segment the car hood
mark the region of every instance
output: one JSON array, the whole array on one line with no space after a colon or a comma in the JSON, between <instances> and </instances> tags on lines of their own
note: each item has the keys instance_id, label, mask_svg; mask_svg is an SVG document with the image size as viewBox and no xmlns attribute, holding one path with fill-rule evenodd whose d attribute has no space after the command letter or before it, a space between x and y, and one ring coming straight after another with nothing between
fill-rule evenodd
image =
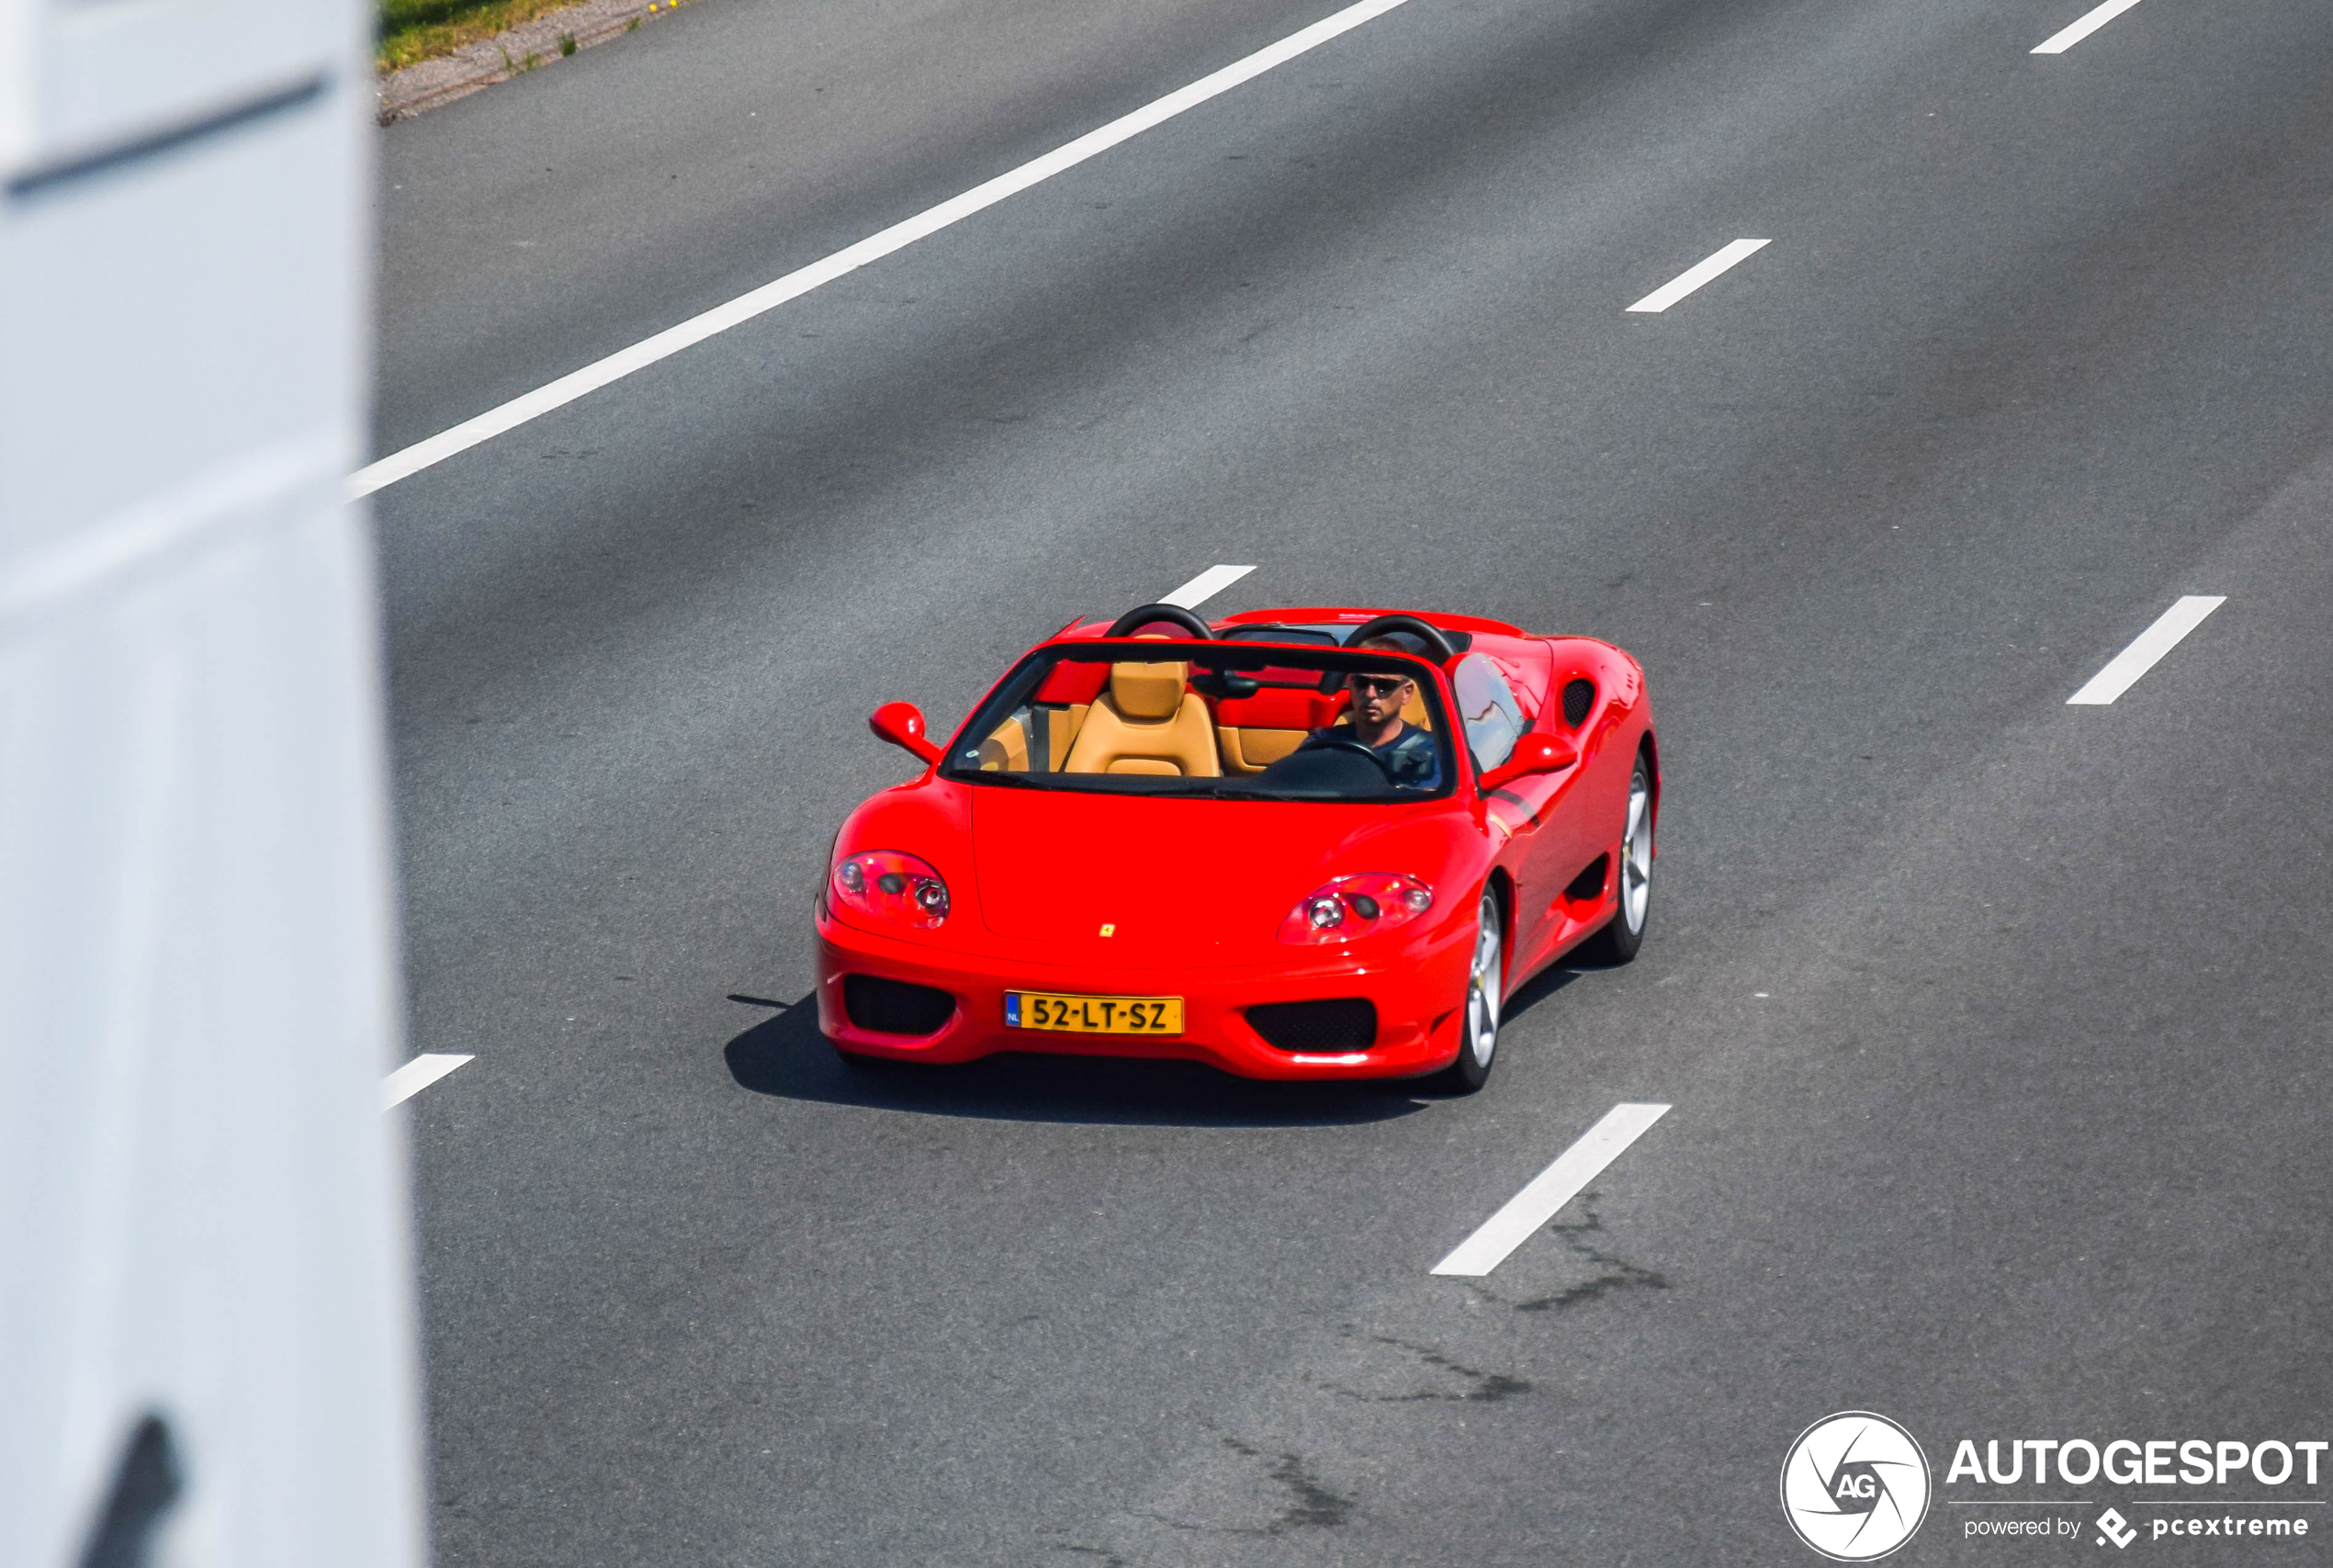
<instances>
[{"instance_id":1,"label":"car hood","mask_svg":"<svg viewBox=\"0 0 2333 1568\"><path fill-rule=\"evenodd\" d=\"M1465 857L1456 853L1466 821L1448 803L1404 807L1178 799L996 788L973 790L972 832L979 908L986 926L998 936L1054 943L1064 960L1121 964L1262 962L1290 952L1277 941L1280 925L1301 899L1335 875L1373 871L1408 873L1428 880L1443 901L1464 896L1443 880L1464 868Z\"/></svg>"}]
</instances>

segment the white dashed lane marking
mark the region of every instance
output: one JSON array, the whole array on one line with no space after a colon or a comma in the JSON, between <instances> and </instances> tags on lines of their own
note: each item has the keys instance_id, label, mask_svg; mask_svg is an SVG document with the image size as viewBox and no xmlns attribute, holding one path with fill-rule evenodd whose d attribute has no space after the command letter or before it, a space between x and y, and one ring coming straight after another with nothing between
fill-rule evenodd
<instances>
[{"instance_id":1,"label":"white dashed lane marking","mask_svg":"<svg viewBox=\"0 0 2333 1568\"><path fill-rule=\"evenodd\" d=\"M382 1111L390 1110L474 1058L470 1055L423 1054L413 1057L383 1079L381 1085Z\"/></svg>"},{"instance_id":2,"label":"white dashed lane marking","mask_svg":"<svg viewBox=\"0 0 2333 1568\"><path fill-rule=\"evenodd\" d=\"M1407 0L1363 0L1021 165L843 249L367 466L347 481L351 500L372 493L821 287L1026 190L1403 5Z\"/></svg>"},{"instance_id":3,"label":"white dashed lane marking","mask_svg":"<svg viewBox=\"0 0 2333 1568\"><path fill-rule=\"evenodd\" d=\"M1212 567L1165 596L1157 602L1192 610L1256 569L1251 565L1219 565Z\"/></svg>"},{"instance_id":4,"label":"white dashed lane marking","mask_svg":"<svg viewBox=\"0 0 2333 1568\"><path fill-rule=\"evenodd\" d=\"M2062 53L2137 4L2140 0L2108 0L2029 51L2036 55Z\"/></svg>"},{"instance_id":5,"label":"white dashed lane marking","mask_svg":"<svg viewBox=\"0 0 2333 1568\"><path fill-rule=\"evenodd\" d=\"M1658 1103L1623 1103L1617 1106L1430 1271L1436 1276L1481 1277L1489 1275L1527 1238L1545 1224L1672 1107Z\"/></svg>"},{"instance_id":6,"label":"white dashed lane marking","mask_svg":"<svg viewBox=\"0 0 2333 1568\"><path fill-rule=\"evenodd\" d=\"M2189 595L2181 598L2068 700L2068 705L2106 705L2113 703L2226 601L2224 596Z\"/></svg>"},{"instance_id":7,"label":"white dashed lane marking","mask_svg":"<svg viewBox=\"0 0 2333 1568\"><path fill-rule=\"evenodd\" d=\"M1662 313L1772 243L1769 239L1739 238L1627 308L1628 311L1638 313Z\"/></svg>"}]
</instances>

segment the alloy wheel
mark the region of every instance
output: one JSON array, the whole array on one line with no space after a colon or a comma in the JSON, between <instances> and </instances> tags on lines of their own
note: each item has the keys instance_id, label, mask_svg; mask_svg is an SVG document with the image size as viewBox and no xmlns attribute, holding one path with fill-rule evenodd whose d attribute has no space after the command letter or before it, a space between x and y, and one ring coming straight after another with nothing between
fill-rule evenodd
<instances>
[{"instance_id":1,"label":"alloy wheel","mask_svg":"<svg viewBox=\"0 0 2333 1568\"><path fill-rule=\"evenodd\" d=\"M1653 853L1650 783L1640 770L1633 776L1619 857L1619 893L1620 915L1631 935L1642 933L1649 910L1650 885Z\"/></svg>"},{"instance_id":2,"label":"alloy wheel","mask_svg":"<svg viewBox=\"0 0 2333 1568\"><path fill-rule=\"evenodd\" d=\"M1466 1036L1463 1045L1478 1072L1486 1072L1496 1048L1503 984L1503 936L1499 907L1494 896L1486 891L1480 906L1477 936L1470 972L1466 1005Z\"/></svg>"}]
</instances>

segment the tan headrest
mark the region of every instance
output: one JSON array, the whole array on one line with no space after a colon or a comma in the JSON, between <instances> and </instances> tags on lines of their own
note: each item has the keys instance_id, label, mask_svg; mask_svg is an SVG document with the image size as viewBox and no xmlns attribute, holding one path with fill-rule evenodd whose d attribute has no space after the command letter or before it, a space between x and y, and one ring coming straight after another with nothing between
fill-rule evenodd
<instances>
[{"instance_id":1,"label":"tan headrest","mask_svg":"<svg viewBox=\"0 0 2333 1568\"><path fill-rule=\"evenodd\" d=\"M1165 662L1120 662L1110 666L1110 693L1114 705L1125 718L1155 721L1171 718L1178 713L1186 693L1187 665L1180 661Z\"/></svg>"}]
</instances>

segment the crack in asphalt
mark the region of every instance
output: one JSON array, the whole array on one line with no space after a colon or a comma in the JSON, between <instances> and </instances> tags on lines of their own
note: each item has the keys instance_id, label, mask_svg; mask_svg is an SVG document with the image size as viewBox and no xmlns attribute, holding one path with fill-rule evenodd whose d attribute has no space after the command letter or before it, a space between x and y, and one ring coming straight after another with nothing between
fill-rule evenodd
<instances>
[{"instance_id":1,"label":"crack in asphalt","mask_svg":"<svg viewBox=\"0 0 2333 1568\"><path fill-rule=\"evenodd\" d=\"M1337 1527L1346 1523L1356 1502L1327 1490L1309 1472L1302 1457L1292 1453L1281 1453L1268 1473L1270 1479L1287 1487L1294 1499L1278 1519L1261 1529L1264 1535L1276 1535L1291 1527ZM1248 1458L1268 1458L1263 1451L1227 1435L1222 1439L1225 1446Z\"/></svg>"},{"instance_id":2,"label":"crack in asphalt","mask_svg":"<svg viewBox=\"0 0 2333 1568\"><path fill-rule=\"evenodd\" d=\"M1610 1272L1549 1295L1511 1304L1518 1311L1560 1311L1592 1301L1610 1292L1639 1288L1664 1290L1671 1286L1663 1274L1606 1253L1581 1238L1604 1233L1593 1201L1600 1195L1592 1191L1583 1194L1578 1202L1584 1218L1575 1222L1554 1221L1547 1228L1574 1254Z\"/></svg>"},{"instance_id":3,"label":"crack in asphalt","mask_svg":"<svg viewBox=\"0 0 2333 1568\"><path fill-rule=\"evenodd\" d=\"M1314 1385L1340 1396L1370 1403L1406 1403L1428 1401L1493 1403L1534 1390L1530 1381L1501 1373L1487 1373L1455 1361L1437 1350L1385 1335L1370 1336L1374 1342L1411 1352L1427 1364L1451 1372L1469 1381L1474 1386L1454 1393L1427 1389L1395 1394L1370 1394L1325 1382Z\"/></svg>"},{"instance_id":4,"label":"crack in asphalt","mask_svg":"<svg viewBox=\"0 0 2333 1568\"><path fill-rule=\"evenodd\" d=\"M1310 1472L1302 1457L1292 1453L1273 1454L1226 1435L1220 1439L1223 1446L1246 1458L1275 1460L1268 1477L1289 1489L1293 1500L1274 1521L1261 1526L1212 1525L1172 1518L1147 1511L1134 1516L1179 1531L1263 1538L1279 1537L1293 1528L1342 1526L1347 1522L1357 1502L1328 1490ZM1093 1555L1097 1549L1080 1547L1068 1549Z\"/></svg>"}]
</instances>

